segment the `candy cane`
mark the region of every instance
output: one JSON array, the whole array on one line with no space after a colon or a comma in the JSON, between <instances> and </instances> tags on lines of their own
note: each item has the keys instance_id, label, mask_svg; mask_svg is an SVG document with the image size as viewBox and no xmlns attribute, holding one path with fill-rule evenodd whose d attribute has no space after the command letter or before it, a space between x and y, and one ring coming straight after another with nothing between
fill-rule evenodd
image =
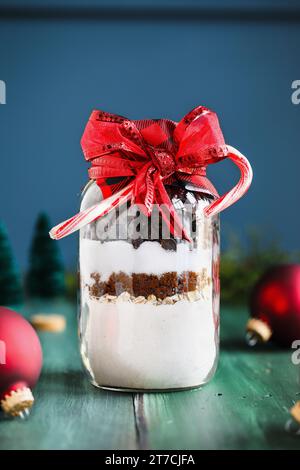
<instances>
[{"instance_id":1,"label":"candy cane","mask_svg":"<svg viewBox=\"0 0 300 470\"><path fill-rule=\"evenodd\" d=\"M120 204L122 204L132 197L132 182L130 185L113 195L92 206L85 210L80 212L74 216L52 228L49 234L52 239L58 240L80 229L86 225L94 220L107 214L115 207Z\"/></svg>"},{"instance_id":2,"label":"candy cane","mask_svg":"<svg viewBox=\"0 0 300 470\"><path fill-rule=\"evenodd\" d=\"M120 191L96 204L54 227L49 233L51 238L58 240L80 229L98 218L107 214L116 206L124 203L132 197L132 189L133 185L132 183ZM237 201L248 189L251 183L253 175L251 166L246 157L233 147L227 146L229 152L227 156L238 166L241 172L241 176L239 181L236 186L204 209L205 216L212 216L222 211Z\"/></svg>"},{"instance_id":3,"label":"candy cane","mask_svg":"<svg viewBox=\"0 0 300 470\"><path fill-rule=\"evenodd\" d=\"M220 212L228 207L233 204L244 195L244 193L248 190L252 180L253 174L251 166L249 162L245 156L233 147L227 145L227 146L229 152L227 156L239 167L241 174L240 179L236 186L222 196L220 197L204 209L205 216L212 216Z\"/></svg>"}]
</instances>

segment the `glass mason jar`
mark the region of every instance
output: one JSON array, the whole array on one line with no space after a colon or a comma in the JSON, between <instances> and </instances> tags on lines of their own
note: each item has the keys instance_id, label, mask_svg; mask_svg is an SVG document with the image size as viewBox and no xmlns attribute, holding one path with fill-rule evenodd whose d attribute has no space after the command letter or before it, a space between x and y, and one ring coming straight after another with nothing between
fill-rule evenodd
<instances>
[{"instance_id":1,"label":"glass mason jar","mask_svg":"<svg viewBox=\"0 0 300 470\"><path fill-rule=\"evenodd\" d=\"M146 391L183 389L197 387L207 382L213 375L217 364L219 339L219 216L206 217L202 210L210 204L213 196L199 192L194 186L188 189L182 186L165 186L169 196L192 242L164 235L163 224L158 211L154 210L149 218L143 215L138 207L124 207L83 227L80 232L80 301L79 324L80 347L83 363L92 383L96 386L109 389ZM81 211L102 200L101 191L95 182L89 182L83 194Z\"/></svg>"}]
</instances>

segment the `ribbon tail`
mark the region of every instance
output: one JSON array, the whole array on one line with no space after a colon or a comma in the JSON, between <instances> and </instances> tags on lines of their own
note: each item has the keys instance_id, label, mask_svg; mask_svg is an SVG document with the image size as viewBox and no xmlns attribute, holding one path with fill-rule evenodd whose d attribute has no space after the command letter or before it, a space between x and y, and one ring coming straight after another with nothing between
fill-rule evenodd
<instances>
[{"instance_id":1,"label":"ribbon tail","mask_svg":"<svg viewBox=\"0 0 300 470\"><path fill-rule=\"evenodd\" d=\"M183 238L189 242L193 242L192 241L182 224L180 219L174 207L162 182L159 176L156 181L157 188L162 202L159 203L159 210L162 216L169 228L171 233L174 237ZM173 217L173 221L170 221L169 214ZM166 208L168 213L163 209Z\"/></svg>"},{"instance_id":2,"label":"ribbon tail","mask_svg":"<svg viewBox=\"0 0 300 470\"><path fill-rule=\"evenodd\" d=\"M131 199L132 193L132 183L120 191L106 199L102 200L100 203L96 204L65 221L52 228L49 234L52 239L58 240L65 237L78 230L90 223L96 219L105 215L109 213L113 209Z\"/></svg>"}]
</instances>

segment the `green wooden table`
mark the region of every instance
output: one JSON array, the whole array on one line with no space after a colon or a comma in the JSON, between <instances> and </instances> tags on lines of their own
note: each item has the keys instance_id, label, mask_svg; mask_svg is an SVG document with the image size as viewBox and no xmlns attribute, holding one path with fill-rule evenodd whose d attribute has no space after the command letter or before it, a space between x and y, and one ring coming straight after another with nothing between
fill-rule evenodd
<instances>
[{"instance_id":1,"label":"green wooden table","mask_svg":"<svg viewBox=\"0 0 300 470\"><path fill-rule=\"evenodd\" d=\"M73 304L57 303L27 306L24 311L26 315L39 311L64 313L67 318L67 329L63 334L40 333L44 354L44 364L42 376L34 392L37 401L28 420L8 419L0 414L0 449L7 449L216 449L300 449L300 437L286 432L285 426L289 416L288 411L295 401L300 400L299 368L291 363L291 351L278 349L270 346L251 351L244 343L243 335L247 312L242 309L221 309L221 352L218 370L212 382L198 390L168 393L134 394L102 391L91 386L82 371L77 344L76 308Z\"/></svg>"}]
</instances>

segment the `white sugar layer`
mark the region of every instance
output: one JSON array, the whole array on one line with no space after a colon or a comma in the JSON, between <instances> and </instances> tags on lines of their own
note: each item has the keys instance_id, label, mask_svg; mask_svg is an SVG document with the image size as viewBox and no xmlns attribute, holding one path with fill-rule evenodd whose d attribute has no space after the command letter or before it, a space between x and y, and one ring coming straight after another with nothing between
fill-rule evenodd
<instances>
[{"instance_id":1,"label":"white sugar layer","mask_svg":"<svg viewBox=\"0 0 300 470\"><path fill-rule=\"evenodd\" d=\"M117 304L105 304L86 296L83 300L83 313L81 325L81 333L83 340L81 349L84 361L88 366L95 383L102 386L144 389L167 389L197 386L204 382L214 369L217 353L217 347L215 339L215 326L210 302L201 300L196 302L180 301L173 305L165 305L154 307L149 304L134 305L129 303Z\"/></svg>"}]
</instances>

